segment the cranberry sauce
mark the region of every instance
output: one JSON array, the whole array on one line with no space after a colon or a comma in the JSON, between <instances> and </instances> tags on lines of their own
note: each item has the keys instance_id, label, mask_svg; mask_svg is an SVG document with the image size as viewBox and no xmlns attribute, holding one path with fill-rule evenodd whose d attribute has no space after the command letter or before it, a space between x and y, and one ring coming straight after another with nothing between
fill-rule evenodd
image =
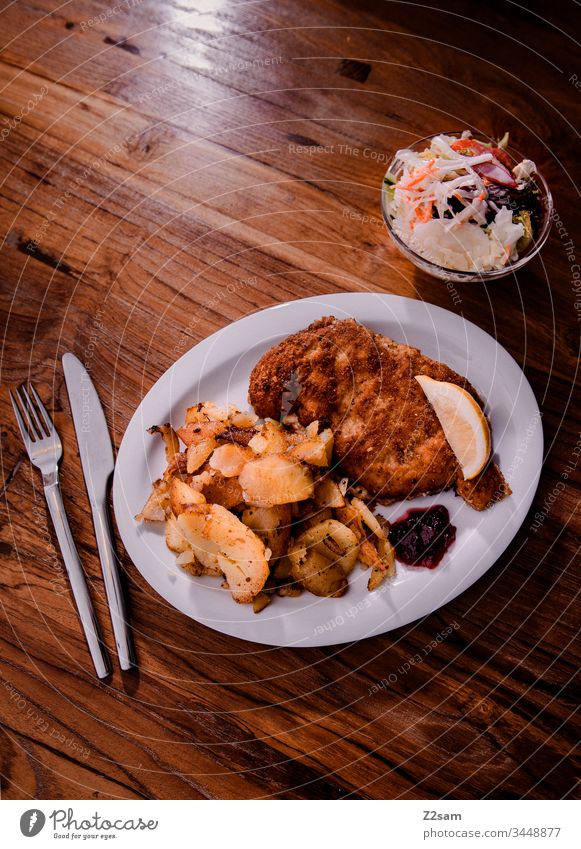
<instances>
[{"instance_id":1,"label":"cranberry sauce","mask_svg":"<svg viewBox=\"0 0 581 849\"><path fill-rule=\"evenodd\" d=\"M441 561L445 553L455 540L456 528L451 525L448 510L443 506L439 505L425 509L410 509L399 519L390 525L389 538L394 547L397 559L408 565L417 567L421 566L431 569L435 568Z\"/></svg>"}]
</instances>

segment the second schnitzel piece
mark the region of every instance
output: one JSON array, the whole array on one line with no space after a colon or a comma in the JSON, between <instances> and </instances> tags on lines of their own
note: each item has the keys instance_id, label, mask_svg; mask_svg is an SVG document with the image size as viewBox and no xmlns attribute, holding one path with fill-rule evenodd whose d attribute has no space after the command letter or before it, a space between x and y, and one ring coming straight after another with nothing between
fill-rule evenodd
<instances>
[{"instance_id":1,"label":"second schnitzel piece","mask_svg":"<svg viewBox=\"0 0 581 849\"><path fill-rule=\"evenodd\" d=\"M265 354L253 369L250 379L249 400L259 416L280 420L283 394L292 376L296 377L301 388L292 408L304 426L317 419L333 429L335 459L352 483L361 485L380 502L387 502L439 492L453 487L474 509L481 510L510 494L510 489L497 466L491 460L477 478L465 482L457 460L445 437L437 417L415 377L420 374L459 385L469 392L482 409L482 402L468 381L443 364L424 356L420 351L373 332L352 319L339 320L326 316L286 339Z\"/></svg>"}]
</instances>

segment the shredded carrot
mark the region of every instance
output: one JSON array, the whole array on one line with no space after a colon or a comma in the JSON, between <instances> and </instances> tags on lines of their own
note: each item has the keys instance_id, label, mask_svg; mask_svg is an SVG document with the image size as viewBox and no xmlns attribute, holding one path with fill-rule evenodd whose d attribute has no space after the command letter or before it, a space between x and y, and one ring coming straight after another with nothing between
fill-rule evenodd
<instances>
[{"instance_id":1,"label":"shredded carrot","mask_svg":"<svg viewBox=\"0 0 581 849\"><path fill-rule=\"evenodd\" d=\"M418 206L416 210L416 217L420 222L424 223L430 220L432 216L433 202L428 202Z\"/></svg>"},{"instance_id":2,"label":"shredded carrot","mask_svg":"<svg viewBox=\"0 0 581 849\"><path fill-rule=\"evenodd\" d=\"M396 187L403 190L408 190L412 188L422 181L433 170L435 166L434 160L430 160L429 164L418 172L410 179L404 184L400 184Z\"/></svg>"}]
</instances>

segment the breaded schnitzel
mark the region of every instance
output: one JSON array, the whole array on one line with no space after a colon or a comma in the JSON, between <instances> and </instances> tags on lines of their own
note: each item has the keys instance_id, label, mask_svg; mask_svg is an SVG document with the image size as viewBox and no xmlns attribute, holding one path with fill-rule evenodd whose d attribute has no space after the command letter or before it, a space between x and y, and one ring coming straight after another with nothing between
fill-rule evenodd
<instances>
[{"instance_id":1,"label":"breaded schnitzel","mask_svg":"<svg viewBox=\"0 0 581 849\"><path fill-rule=\"evenodd\" d=\"M250 377L249 400L259 416L280 419L283 393L292 375L296 375L301 388L293 408L303 426L317 419L333 429L335 459L352 483L363 485L378 501L386 502L439 492L453 487L474 509L481 510L511 493L497 465L491 462L477 478L466 482L435 414L414 376L420 374L460 385L483 407L477 394L467 381L444 364L426 357L418 350L371 331L352 319L340 320L327 316L284 340L264 355L254 368Z\"/></svg>"}]
</instances>

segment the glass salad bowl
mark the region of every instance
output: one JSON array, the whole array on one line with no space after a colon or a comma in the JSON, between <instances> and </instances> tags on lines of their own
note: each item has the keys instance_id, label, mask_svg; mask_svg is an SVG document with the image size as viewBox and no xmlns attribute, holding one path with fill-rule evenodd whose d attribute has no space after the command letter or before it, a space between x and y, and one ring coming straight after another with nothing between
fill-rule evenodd
<instances>
[{"instance_id":1,"label":"glass salad bowl","mask_svg":"<svg viewBox=\"0 0 581 849\"><path fill-rule=\"evenodd\" d=\"M537 223L536 230L525 247L518 251L518 256L513 256L500 266L487 270L466 270L440 264L418 252L417 246L411 247L398 231L397 211L389 200L393 187L404 173L405 163L396 155L388 167L381 188L381 207L383 216L389 235L400 252L416 266L432 276L445 281L468 282L494 280L515 272L529 262L541 249L548 237L552 221L553 205L551 193L543 176L535 169L530 177L530 184L534 189L536 204L535 214ZM419 154L427 150L436 137L441 136L461 138L463 131L450 131L431 135L421 139L405 149ZM471 134L467 142L474 142L486 145L495 145L494 141L477 134ZM505 151L502 160L514 167L519 161ZM492 183L495 190L504 192L512 196L506 189ZM517 209L515 205L505 203L509 209ZM412 191L419 197L414 187ZM425 217L420 220L425 223ZM518 198L515 190L514 197Z\"/></svg>"}]
</instances>

